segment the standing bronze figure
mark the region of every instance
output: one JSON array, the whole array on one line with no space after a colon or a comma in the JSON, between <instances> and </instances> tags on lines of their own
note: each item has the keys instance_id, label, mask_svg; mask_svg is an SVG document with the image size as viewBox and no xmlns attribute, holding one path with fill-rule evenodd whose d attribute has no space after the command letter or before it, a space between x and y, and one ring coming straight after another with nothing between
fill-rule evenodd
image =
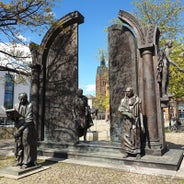
<instances>
[{"instance_id":1,"label":"standing bronze figure","mask_svg":"<svg viewBox=\"0 0 184 184\"><path fill-rule=\"evenodd\" d=\"M75 121L77 127L78 137L80 137L84 136L84 141L86 141L86 139L87 129L93 126L93 120L92 120L90 108L88 104L88 99L87 97L83 95L83 90L78 88L76 97L74 101L74 105L73 114Z\"/></svg>"},{"instance_id":2,"label":"standing bronze figure","mask_svg":"<svg viewBox=\"0 0 184 184\"><path fill-rule=\"evenodd\" d=\"M168 40L165 45L164 49L159 52L159 56L158 61L159 61L157 69L158 73L157 77L160 84L161 94L162 97L166 97L168 96L167 93L169 82L169 68L170 64L175 65L173 66L177 67L180 72L184 72L184 70L175 63L170 57L170 47L171 49L173 45L173 41L172 40Z\"/></svg>"},{"instance_id":3,"label":"standing bronze figure","mask_svg":"<svg viewBox=\"0 0 184 184\"><path fill-rule=\"evenodd\" d=\"M15 125L14 138L15 136L15 157L17 162L16 162L15 166L19 166L24 169L36 165L37 153L37 148L36 131L35 126L33 120L32 108L32 104L28 102L27 95L26 93L20 93L18 97L19 101L19 103L14 106L14 111L10 112L11 111L7 111L7 116L11 118L14 121Z\"/></svg>"},{"instance_id":4,"label":"standing bronze figure","mask_svg":"<svg viewBox=\"0 0 184 184\"><path fill-rule=\"evenodd\" d=\"M126 92L124 98L122 99L119 107L118 110L122 114L123 118L122 137L121 146L122 144L122 149L124 153L124 157L126 157L130 155L136 155L138 159L139 157L140 159L141 151L141 126L143 129L143 122L141 110L141 100L138 96L134 94L134 92L133 88L129 87L126 90Z\"/></svg>"}]
</instances>

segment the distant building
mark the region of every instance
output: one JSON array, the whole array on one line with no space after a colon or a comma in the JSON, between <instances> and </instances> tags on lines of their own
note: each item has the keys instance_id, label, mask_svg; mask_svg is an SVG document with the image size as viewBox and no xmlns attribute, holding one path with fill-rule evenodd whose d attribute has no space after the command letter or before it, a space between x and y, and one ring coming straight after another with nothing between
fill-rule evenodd
<instances>
[{"instance_id":1,"label":"distant building","mask_svg":"<svg viewBox=\"0 0 184 184\"><path fill-rule=\"evenodd\" d=\"M169 123L172 127L172 119L175 118L183 124L184 122L184 97L180 97L182 98L175 98L177 99L171 98L169 102L169 107L163 109L164 116L164 120L165 122L169 122Z\"/></svg>"},{"instance_id":2,"label":"distant building","mask_svg":"<svg viewBox=\"0 0 184 184\"><path fill-rule=\"evenodd\" d=\"M101 59L100 66L97 67L96 80L96 97L98 98L100 96L105 96L107 92L106 91L108 83L108 69L105 64L105 59L104 54L102 54Z\"/></svg>"},{"instance_id":3,"label":"distant building","mask_svg":"<svg viewBox=\"0 0 184 184\"><path fill-rule=\"evenodd\" d=\"M179 102L178 109L178 117L181 122L184 122L184 102Z\"/></svg>"},{"instance_id":4,"label":"distant building","mask_svg":"<svg viewBox=\"0 0 184 184\"><path fill-rule=\"evenodd\" d=\"M93 100L95 97L91 95L85 95L88 99L88 104L92 110L93 104Z\"/></svg>"},{"instance_id":5,"label":"distant building","mask_svg":"<svg viewBox=\"0 0 184 184\"><path fill-rule=\"evenodd\" d=\"M102 97L109 96L109 92L108 77L108 68L105 64L105 58L103 52L101 56L100 66L97 67L96 80L96 98ZM104 119L108 120L109 118L109 105L107 105L105 112L102 112L98 114L98 119Z\"/></svg>"}]
</instances>

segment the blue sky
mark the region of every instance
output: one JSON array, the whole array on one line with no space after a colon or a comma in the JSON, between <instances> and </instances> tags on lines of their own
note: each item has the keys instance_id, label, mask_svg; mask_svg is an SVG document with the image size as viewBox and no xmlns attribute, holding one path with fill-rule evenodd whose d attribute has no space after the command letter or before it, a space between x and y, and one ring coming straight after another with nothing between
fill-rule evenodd
<instances>
[{"instance_id":1,"label":"blue sky","mask_svg":"<svg viewBox=\"0 0 184 184\"><path fill-rule=\"evenodd\" d=\"M119 10L124 10L130 12L132 11L133 7L131 3L134 0L55 0L56 4L55 8L53 10L55 16L58 19L62 18L65 15L74 11L79 11L84 17L84 23L79 25L79 87L83 89L85 94L90 94L95 96L95 90L96 72L97 68L100 64L100 56L98 52L100 48L107 51L107 33L103 31L112 24L111 21L118 17ZM20 35L21 39L25 40L28 42L33 42L39 45L47 32L43 33L40 37L37 33L32 32L28 29L23 31L25 35ZM11 0L4 0L3 3L7 3ZM6 37L4 41L6 42Z\"/></svg>"},{"instance_id":2,"label":"blue sky","mask_svg":"<svg viewBox=\"0 0 184 184\"><path fill-rule=\"evenodd\" d=\"M118 18L119 10L123 10L130 13L133 11L134 7L132 3L135 0L60 0L60 3L56 0L57 4L54 10L55 15L57 19L59 19L69 13L75 11L79 11L84 17L84 23L79 25L79 87L83 89L85 95L90 94L95 96L95 90L96 72L97 68L100 64L99 56L98 52L100 48L101 49L107 50L107 33L103 31L112 24L111 21L113 19ZM44 34L39 38L35 35L29 35L29 40L39 44L45 35ZM184 2L184 0L181 1Z\"/></svg>"},{"instance_id":3,"label":"blue sky","mask_svg":"<svg viewBox=\"0 0 184 184\"><path fill-rule=\"evenodd\" d=\"M62 0L57 6L54 10L55 14L58 19L67 14L74 11L79 11L84 17L84 23L79 25L79 87L83 89L85 94L90 94L95 95L94 86L95 86L96 74L97 66L100 66L100 61L96 59L99 57L98 52L99 49L107 49L107 33L104 32L105 27L109 26L111 20L118 17L118 13L121 8L126 11L131 12L133 7L132 8L131 0Z\"/></svg>"},{"instance_id":4,"label":"blue sky","mask_svg":"<svg viewBox=\"0 0 184 184\"><path fill-rule=\"evenodd\" d=\"M60 3L58 0L54 0L58 3L54 9L54 12L57 19L59 19L69 13L75 11L79 11L84 17L84 23L79 25L79 87L83 89L85 94L90 94L95 95L95 88L96 72L97 68L100 64L99 56L98 52L100 48L101 49L107 50L107 33L103 31L107 27L111 25L111 20L118 17L119 10L124 10L130 13L132 12L134 8L132 4L133 0L60 0ZM37 34L31 34L27 35L26 39L35 43L40 44L45 35L45 33L39 37ZM184 0L181 1L184 2Z\"/></svg>"}]
</instances>

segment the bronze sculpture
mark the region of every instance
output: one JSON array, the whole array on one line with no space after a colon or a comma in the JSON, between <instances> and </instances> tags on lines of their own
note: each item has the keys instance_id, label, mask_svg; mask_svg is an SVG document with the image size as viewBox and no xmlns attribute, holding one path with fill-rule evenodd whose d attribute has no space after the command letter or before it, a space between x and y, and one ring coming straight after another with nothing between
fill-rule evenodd
<instances>
[{"instance_id":1,"label":"bronze sculpture","mask_svg":"<svg viewBox=\"0 0 184 184\"><path fill-rule=\"evenodd\" d=\"M126 157L130 155L136 155L138 159L139 157L140 159L141 151L141 141L140 137L141 132L141 128L143 128L143 120L141 112L141 100L138 96L134 94L134 91L132 87L128 87L126 90L124 98L122 99L121 100L120 107L119 105L118 111L121 112L121 113L123 117L122 139L121 143L123 152L124 152L124 157Z\"/></svg>"},{"instance_id":2,"label":"bronze sculpture","mask_svg":"<svg viewBox=\"0 0 184 184\"><path fill-rule=\"evenodd\" d=\"M7 111L7 116L11 118L14 121L15 125L14 138L15 136L15 152L14 152L16 160L16 164L13 166L19 166L24 169L36 165L37 152L37 148L36 131L35 126L33 120L32 108L32 104L28 102L27 95L26 93L20 93L18 97L19 101L19 103L14 106L14 111L10 112L11 111ZM17 115L15 117L15 111Z\"/></svg>"},{"instance_id":3,"label":"bronze sculpture","mask_svg":"<svg viewBox=\"0 0 184 184\"><path fill-rule=\"evenodd\" d=\"M88 99L87 97L83 95L83 91L82 89L78 89L77 92L77 94L74 100L74 105L73 114L75 121L77 127L78 137L84 136L84 141L86 141L86 139L87 129L93 126L93 120L92 120L90 108L88 104Z\"/></svg>"},{"instance_id":4,"label":"bronze sculpture","mask_svg":"<svg viewBox=\"0 0 184 184\"><path fill-rule=\"evenodd\" d=\"M165 45L164 49L160 51L158 61L159 61L157 69L158 71L157 77L160 84L161 94L162 97L168 97L167 92L169 81L169 68L170 64L175 65L173 66L177 67L180 72L184 72L184 70L175 63L170 57L170 48L172 48L173 42L172 40L168 40Z\"/></svg>"}]
</instances>

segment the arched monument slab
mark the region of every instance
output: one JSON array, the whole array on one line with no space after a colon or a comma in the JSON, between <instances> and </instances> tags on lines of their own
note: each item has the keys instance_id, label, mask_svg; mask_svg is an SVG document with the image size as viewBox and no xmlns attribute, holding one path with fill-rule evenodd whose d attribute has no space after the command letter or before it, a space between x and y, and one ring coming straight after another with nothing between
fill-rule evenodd
<instances>
[{"instance_id":1,"label":"arched monument slab","mask_svg":"<svg viewBox=\"0 0 184 184\"><path fill-rule=\"evenodd\" d=\"M74 143L78 141L75 122L72 113L73 105L72 107L74 97L78 86L78 25L84 22L84 18L79 12L75 11L75 12L70 13L63 17L54 24L52 26L46 34L39 46L31 42L30 46L33 58L33 63L32 70L34 79L32 81L32 99L34 106L35 120L38 127L38 132L39 140L42 140L50 142L65 142Z\"/></svg>"}]
</instances>

